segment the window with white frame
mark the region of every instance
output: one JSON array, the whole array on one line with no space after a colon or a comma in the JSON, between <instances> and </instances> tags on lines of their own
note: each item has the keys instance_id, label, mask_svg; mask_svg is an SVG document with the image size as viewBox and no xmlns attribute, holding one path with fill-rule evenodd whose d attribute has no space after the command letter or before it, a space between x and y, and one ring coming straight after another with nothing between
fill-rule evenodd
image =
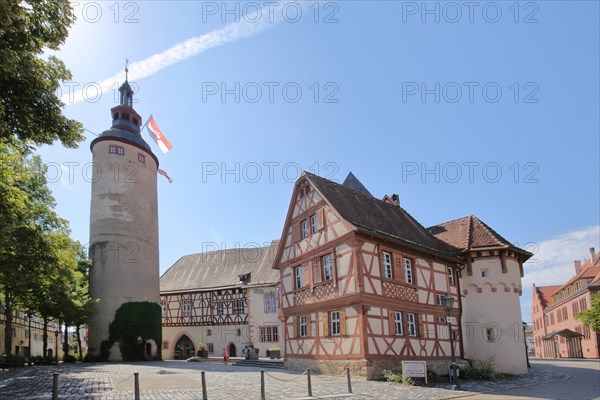
<instances>
[{"instance_id":1,"label":"window with white frame","mask_svg":"<svg viewBox=\"0 0 600 400\"><path fill-rule=\"evenodd\" d=\"M307 335L307 315L303 315L298 317L298 336L301 337L306 337Z\"/></svg>"},{"instance_id":2,"label":"window with white frame","mask_svg":"<svg viewBox=\"0 0 600 400\"><path fill-rule=\"evenodd\" d=\"M214 343L206 343L207 352L210 353L214 353Z\"/></svg>"},{"instance_id":3,"label":"window with white frame","mask_svg":"<svg viewBox=\"0 0 600 400\"><path fill-rule=\"evenodd\" d=\"M260 329L260 341L263 342L277 342L279 341L278 334L278 327L276 326L261 326Z\"/></svg>"},{"instance_id":4,"label":"window with white frame","mask_svg":"<svg viewBox=\"0 0 600 400\"><path fill-rule=\"evenodd\" d=\"M219 302L218 304L217 302L217 314L218 316L222 316L224 313L224 307L223 303Z\"/></svg>"},{"instance_id":5,"label":"window with white frame","mask_svg":"<svg viewBox=\"0 0 600 400\"><path fill-rule=\"evenodd\" d=\"M417 336L417 321L416 314L412 313L407 313L407 326L408 336Z\"/></svg>"},{"instance_id":6,"label":"window with white frame","mask_svg":"<svg viewBox=\"0 0 600 400\"><path fill-rule=\"evenodd\" d=\"M392 265L392 258L390 253L384 252L383 253L383 259L384 273L384 277L388 279L392 279L393 278Z\"/></svg>"},{"instance_id":7,"label":"window with white frame","mask_svg":"<svg viewBox=\"0 0 600 400\"><path fill-rule=\"evenodd\" d=\"M161 304L161 311L163 319L167 314L167 302L165 301L161 301L160 306Z\"/></svg>"},{"instance_id":8,"label":"window with white frame","mask_svg":"<svg viewBox=\"0 0 600 400\"><path fill-rule=\"evenodd\" d=\"M266 292L265 294L264 292L264 297L265 313L277 313L276 294L275 292Z\"/></svg>"},{"instance_id":9,"label":"window with white frame","mask_svg":"<svg viewBox=\"0 0 600 400\"><path fill-rule=\"evenodd\" d=\"M183 317L187 317L191 316L191 300L189 299L183 299L182 304L182 315Z\"/></svg>"},{"instance_id":10,"label":"window with white frame","mask_svg":"<svg viewBox=\"0 0 600 400\"><path fill-rule=\"evenodd\" d=\"M403 319L402 312L398 311L394 311L394 326L395 330L394 334L400 336L404 334L403 329Z\"/></svg>"},{"instance_id":11,"label":"window with white frame","mask_svg":"<svg viewBox=\"0 0 600 400\"><path fill-rule=\"evenodd\" d=\"M333 259L331 255L327 255L323 257L323 280L327 281L328 280L332 280L333 278Z\"/></svg>"},{"instance_id":12,"label":"window with white frame","mask_svg":"<svg viewBox=\"0 0 600 400\"><path fill-rule=\"evenodd\" d=\"M245 311L245 302L242 300L237 300L232 302L232 308L233 314L243 314Z\"/></svg>"},{"instance_id":13,"label":"window with white frame","mask_svg":"<svg viewBox=\"0 0 600 400\"><path fill-rule=\"evenodd\" d=\"M300 224L301 230L301 237L304 238L308 237L309 233L308 226L308 222L305 218L304 220L302 220Z\"/></svg>"},{"instance_id":14,"label":"window with white frame","mask_svg":"<svg viewBox=\"0 0 600 400\"><path fill-rule=\"evenodd\" d=\"M446 317L442 316L436 316L435 318L437 323L446 323Z\"/></svg>"},{"instance_id":15,"label":"window with white frame","mask_svg":"<svg viewBox=\"0 0 600 400\"><path fill-rule=\"evenodd\" d=\"M413 284L413 279L412 262L409 258L404 258L404 271L405 283L409 284Z\"/></svg>"},{"instance_id":16,"label":"window with white frame","mask_svg":"<svg viewBox=\"0 0 600 400\"><path fill-rule=\"evenodd\" d=\"M445 295L443 294L436 294L436 301L437 305L443 305L443 299Z\"/></svg>"},{"instance_id":17,"label":"window with white frame","mask_svg":"<svg viewBox=\"0 0 600 400\"><path fill-rule=\"evenodd\" d=\"M316 233L318 230L318 218L316 214L314 214L310 216L311 231L312 233Z\"/></svg>"},{"instance_id":18,"label":"window with white frame","mask_svg":"<svg viewBox=\"0 0 600 400\"><path fill-rule=\"evenodd\" d=\"M299 289L303 287L303 275L302 266L298 266L294 268L295 278L295 283L296 289Z\"/></svg>"},{"instance_id":19,"label":"window with white frame","mask_svg":"<svg viewBox=\"0 0 600 400\"><path fill-rule=\"evenodd\" d=\"M336 336L341 334L341 324L340 315L339 311L333 311L331 312L330 313L330 335L332 336Z\"/></svg>"},{"instance_id":20,"label":"window with white frame","mask_svg":"<svg viewBox=\"0 0 600 400\"><path fill-rule=\"evenodd\" d=\"M455 285L455 276L453 268L449 267L447 267L448 278L450 286L451 285Z\"/></svg>"},{"instance_id":21,"label":"window with white frame","mask_svg":"<svg viewBox=\"0 0 600 400\"><path fill-rule=\"evenodd\" d=\"M111 154L124 155L124 148L120 146L110 145L109 148L109 153Z\"/></svg>"},{"instance_id":22,"label":"window with white frame","mask_svg":"<svg viewBox=\"0 0 600 400\"><path fill-rule=\"evenodd\" d=\"M488 327L487 329L486 327L486 338L488 342L495 342L495 330L492 328Z\"/></svg>"}]
</instances>

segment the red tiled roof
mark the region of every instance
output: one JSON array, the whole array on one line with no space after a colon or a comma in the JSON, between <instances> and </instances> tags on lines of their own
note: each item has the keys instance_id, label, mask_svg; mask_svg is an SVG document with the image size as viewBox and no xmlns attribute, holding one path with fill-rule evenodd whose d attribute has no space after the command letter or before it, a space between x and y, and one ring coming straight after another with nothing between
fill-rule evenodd
<instances>
[{"instance_id":1,"label":"red tiled roof","mask_svg":"<svg viewBox=\"0 0 600 400\"><path fill-rule=\"evenodd\" d=\"M474 215L450 221L437 225L428 228L428 231L441 240L462 251L484 249L505 249L509 248L531 256L531 254L514 246L491 228Z\"/></svg>"},{"instance_id":2,"label":"red tiled roof","mask_svg":"<svg viewBox=\"0 0 600 400\"><path fill-rule=\"evenodd\" d=\"M552 299L551 295L555 293L557 289L561 287L560 285L553 285L551 286L535 287L536 290L541 303L544 308L552 304Z\"/></svg>"},{"instance_id":3,"label":"red tiled roof","mask_svg":"<svg viewBox=\"0 0 600 400\"><path fill-rule=\"evenodd\" d=\"M595 254L593 261L591 258L587 260L582 264L580 272L573 277L563 285L559 285L555 291L551 294L553 295L557 293L564 288L581 279L592 279L591 285L600 283L600 253Z\"/></svg>"}]
</instances>

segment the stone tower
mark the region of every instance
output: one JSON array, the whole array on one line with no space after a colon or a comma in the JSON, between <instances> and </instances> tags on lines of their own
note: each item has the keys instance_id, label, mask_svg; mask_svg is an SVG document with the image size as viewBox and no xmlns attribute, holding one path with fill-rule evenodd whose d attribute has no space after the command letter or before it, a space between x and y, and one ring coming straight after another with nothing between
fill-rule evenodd
<instances>
[{"instance_id":1,"label":"stone tower","mask_svg":"<svg viewBox=\"0 0 600 400\"><path fill-rule=\"evenodd\" d=\"M96 313L90 320L88 337L90 356L100 357L101 343L109 338L109 326L120 306L128 302L159 302L158 218L157 211L157 176L158 160L140 134L141 116L133 109L133 92L126 78L120 89L120 104L111 109L112 127L93 140L90 146L93 156L93 168L90 223L90 255L93 265L90 271L90 296L99 300Z\"/></svg>"},{"instance_id":2,"label":"stone tower","mask_svg":"<svg viewBox=\"0 0 600 400\"><path fill-rule=\"evenodd\" d=\"M526 374L527 368L521 311L519 298L522 292L523 263L533 255L513 245L475 216L470 216L451 221L429 228L434 235L457 249L457 253L465 262L464 268L461 272L460 283L462 311L461 321L464 352L465 358L472 360L493 360L495 368L500 372L510 374Z\"/></svg>"}]
</instances>

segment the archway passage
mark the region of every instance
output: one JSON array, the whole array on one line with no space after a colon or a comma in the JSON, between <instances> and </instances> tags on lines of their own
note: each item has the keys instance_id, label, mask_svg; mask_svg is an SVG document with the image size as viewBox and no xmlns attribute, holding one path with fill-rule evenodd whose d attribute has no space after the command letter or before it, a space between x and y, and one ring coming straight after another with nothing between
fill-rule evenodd
<instances>
[{"instance_id":1,"label":"archway passage","mask_svg":"<svg viewBox=\"0 0 600 400\"><path fill-rule=\"evenodd\" d=\"M236 352L236 346L232 343L230 343L229 346L228 351L229 357L237 357Z\"/></svg>"},{"instance_id":2,"label":"archway passage","mask_svg":"<svg viewBox=\"0 0 600 400\"><path fill-rule=\"evenodd\" d=\"M195 348L191 340L188 336L184 335L176 342L175 348L174 359L179 360L184 360L193 357L195 354Z\"/></svg>"}]
</instances>

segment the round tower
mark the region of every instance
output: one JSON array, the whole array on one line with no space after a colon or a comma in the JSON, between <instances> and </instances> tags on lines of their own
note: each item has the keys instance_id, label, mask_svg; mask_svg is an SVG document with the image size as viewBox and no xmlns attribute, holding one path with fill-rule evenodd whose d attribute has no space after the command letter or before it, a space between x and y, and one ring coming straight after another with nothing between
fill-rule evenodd
<instances>
[{"instance_id":1,"label":"round tower","mask_svg":"<svg viewBox=\"0 0 600 400\"><path fill-rule=\"evenodd\" d=\"M130 302L159 302L158 218L157 209L157 176L158 160L140 134L141 117L133 108L133 92L126 78L120 89L120 104L111 109L112 127L93 140L90 146L93 157L93 169L90 222L90 254L93 264L90 270L90 296L99 300L94 314L89 323L89 356L101 357L101 343L109 339L109 327L121 305ZM111 353L111 358L118 359L120 354L115 355ZM153 354L157 343L153 343Z\"/></svg>"}]
</instances>

